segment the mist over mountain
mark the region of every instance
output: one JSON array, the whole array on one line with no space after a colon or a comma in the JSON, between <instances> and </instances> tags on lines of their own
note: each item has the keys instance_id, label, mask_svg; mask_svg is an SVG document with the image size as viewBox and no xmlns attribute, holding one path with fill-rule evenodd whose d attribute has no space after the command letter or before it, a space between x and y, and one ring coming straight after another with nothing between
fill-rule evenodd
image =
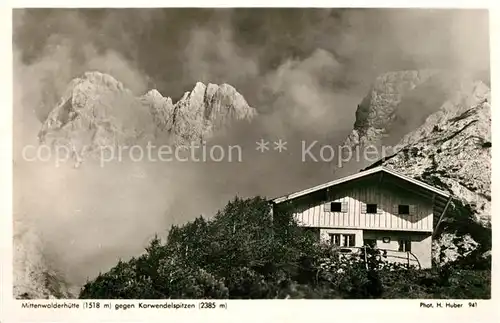
<instances>
[{"instance_id":1,"label":"mist over mountain","mask_svg":"<svg viewBox=\"0 0 500 323\"><path fill-rule=\"evenodd\" d=\"M137 94L155 88L161 93L167 93L176 101L197 82L221 84L227 82L243 93L249 103L260 111L270 109L268 102L274 102L272 94L286 92L289 97L295 95L284 89L297 84L296 78L303 74L302 84L313 93L355 93L359 96L364 96L373 79L383 72L402 69L449 68L487 73L489 69L488 20L487 12L479 10L458 10L398 9L390 10L372 9L265 9L133 9L129 10L97 9L35 9L14 11L14 44L23 65L39 65L39 74L44 74L44 85L47 89L44 99L48 104L41 107L40 115L46 116L58 100L68 82L84 72L95 69L112 75ZM57 71L57 77L49 76Z\"/></svg>"},{"instance_id":2,"label":"mist over mountain","mask_svg":"<svg viewBox=\"0 0 500 323\"><path fill-rule=\"evenodd\" d=\"M234 196L276 196L352 173L370 163L345 164L332 170L332 163L301 160L301 143L315 141L333 146L341 145L357 131L357 139L368 133L367 141L379 139L371 130L384 128L392 142L399 142L403 136L416 129L446 102L448 93L435 86L445 84L440 78L413 84L392 104L387 105L396 121L381 127L376 118L362 119L359 115L365 107L391 99L404 81L385 82L402 71L441 71L468 76L489 86L488 16L486 11L472 10L262 9L30 9L14 11L14 218L22 229L17 231L16 244L23 246L16 267L21 272L19 286L43 285L46 277L38 273L54 271L61 274L70 285L81 286L85 279L109 268L120 259L137 255L155 233L165 234L170 225L184 222L200 214L211 215ZM22 154L27 145L39 146L39 138L51 142L70 139L79 148L113 140L118 145L155 140L177 144L184 141L208 139L211 145L242 146L242 162L170 163L125 160L102 167L95 161L86 162L76 169L73 162L55 166L53 162L27 161ZM263 154L255 150L255 143L261 139L270 140L271 151ZM273 141L287 140L288 150L282 154L273 150ZM251 119L251 122L237 122L232 119ZM48 294L37 291L34 297ZM426 109L414 109L423 104Z\"/></svg>"}]
</instances>

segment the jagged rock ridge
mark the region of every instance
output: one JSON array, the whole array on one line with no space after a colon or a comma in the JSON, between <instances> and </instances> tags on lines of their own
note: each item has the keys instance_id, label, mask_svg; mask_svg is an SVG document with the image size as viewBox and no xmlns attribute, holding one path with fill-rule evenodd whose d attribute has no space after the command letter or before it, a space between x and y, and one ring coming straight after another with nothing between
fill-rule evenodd
<instances>
[{"instance_id":1,"label":"jagged rock ridge","mask_svg":"<svg viewBox=\"0 0 500 323\"><path fill-rule=\"evenodd\" d=\"M192 91L186 92L180 100L174 104L171 98L162 96L157 90L152 90L140 97L136 97L118 81L109 75L93 71L73 80L58 104L51 112L43 125L39 135L40 141L52 145L64 145L83 156L98 151L103 147L145 143L161 138L175 144L180 144L207 139L233 121L252 119L257 113L234 88L227 84L218 85L197 83Z\"/></svg>"},{"instance_id":2,"label":"jagged rock ridge","mask_svg":"<svg viewBox=\"0 0 500 323\"><path fill-rule=\"evenodd\" d=\"M463 88L464 83L468 84L473 81L463 76L448 71L434 70L401 71L389 72L377 77L369 93L358 106L356 113L356 120L352 131L345 141L345 145L352 148L370 145L378 146L383 145L395 145L404 135L420 126L424 122L426 117L435 112L452 96Z\"/></svg>"},{"instance_id":3,"label":"jagged rock ridge","mask_svg":"<svg viewBox=\"0 0 500 323\"><path fill-rule=\"evenodd\" d=\"M253 118L256 113L254 109L249 107L243 96L236 91L233 87L227 84L217 85L209 83L207 86L199 81L191 92L186 92L180 100L174 105L171 99L162 97L157 90L150 91L142 98L142 102L150 106L151 111L159 132L166 132L171 135L176 143L184 144L193 141L200 141L207 138L210 138L213 133L222 129L227 125L234 120L249 120Z\"/></svg>"}]
</instances>

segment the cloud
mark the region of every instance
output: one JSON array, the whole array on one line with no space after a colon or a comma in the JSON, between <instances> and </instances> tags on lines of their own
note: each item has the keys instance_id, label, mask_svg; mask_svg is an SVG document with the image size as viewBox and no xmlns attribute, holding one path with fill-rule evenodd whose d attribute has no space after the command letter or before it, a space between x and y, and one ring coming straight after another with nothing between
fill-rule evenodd
<instances>
[{"instance_id":1,"label":"cloud","mask_svg":"<svg viewBox=\"0 0 500 323\"><path fill-rule=\"evenodd\" d=\"M264 83L268 91L278 98L273 103L275 113L279 113L279 117L285 127L294 130L309 131L315 133L325 133L325 128L340 127L344 120L342 116L351 114L352 110L344 108L343 103L336 90L329 81L342 67L332 54L322 49L318 49L304 60L289 60L279 66L277 70L266 75Z\"/></svg>"},{"instance_id":2,"label":"cloud","mask_svg":"<svg viewBox=\"0 0 500 323\"><path fill-rule=\"evenodd\" d=\"M250 57L246 57L236 45L233 40L232 30L226 28L222 28L214 31L205 29L196 28L191 31L189 35L189 41L184 51L184 61L183 63L186 68L186 72L192 79L207 83L227 83L231 84L238 83L243 79L256 78L259 73L259 67L257 62Z\"/></svg>"}]
</instances>

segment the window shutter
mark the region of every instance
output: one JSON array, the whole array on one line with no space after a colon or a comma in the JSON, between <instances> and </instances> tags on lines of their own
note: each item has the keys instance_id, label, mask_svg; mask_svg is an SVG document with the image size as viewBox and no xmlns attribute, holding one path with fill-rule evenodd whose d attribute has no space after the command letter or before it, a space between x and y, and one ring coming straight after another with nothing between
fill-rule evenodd
<instances>
[{"instance_id":1,"label":"window shutter","mask_svg":"<svg viewBox=\"0 0 500 323\"><path fill-rule=\"evenodd\" d=\"M348 212L348 203L346 202L342 202L341 207L341 212L346 213Z\"/></svg>"},{"instance_id":2,"label":"window shutter","mask_svg":"<svg viewBox=\"0 0 500 323\"><path fill-rule=\"evenodd\" d=\"M383 212L382 206L379 204L377 204L377 214L382 214Z\"/></svg>"},{"instance_id":3,"label":"window shutter","mask_svg":"<svg viewBox=\"0 0 500 323\"><path fill-rule=\"evenodd\" d=\"M367 210L367 205L365 203L361 203L361 212L362 214L366 214Z\"/></svg>"},{"instance_id":4,"label":"window shutter","mask_svg":"<svg viewBox=\"0 0 500 323\"><path fill-rule=\"evenodd\" d=\"M330 202L328 203L324 203L324 211L327 212L331 212L331 204Z\"/></svg>"},{"instance_id":5,"label":"window shutter","mask_svg":"<svg viewBox=\"0 0 500 323\"><path fill-rule=\"evenodd\" d=\"M394 215L398 215L399 213L399 206L400 205L397 204L393 205L393 213Z\"/></svg>"},{"instance_id":6,"label":"window shutter","mask_svg":"<svg viewBox=\"0 0 500 323\"><path fill-rule=\"evenodd\" d=\"M410 208L410 212L409 212L411 216L415 216L417 213L417 205L410 205L409 210Z\"/></svg>"}]
</instances>

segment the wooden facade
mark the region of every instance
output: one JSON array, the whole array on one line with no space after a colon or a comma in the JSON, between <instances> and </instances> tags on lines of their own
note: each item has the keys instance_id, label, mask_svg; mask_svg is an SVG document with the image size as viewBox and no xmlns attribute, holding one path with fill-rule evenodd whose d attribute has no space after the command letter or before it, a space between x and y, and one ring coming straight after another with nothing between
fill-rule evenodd
<instances>
[{"instance_id":1,"label":"wooden facade","mask_svg":"<svg viewBox=\"0 0 500 323\"><path fill-rule=\"evenodd\" d=\"M367 184L367 185L329 192L327 198L322 201L310 202L307 206L298 205L299 212L294 212L295 219L303 226L323 228L351 228L377 230L402 230L426 232L433 232L433 206L431 201L427 201L393 189L379 187L375 184ZM343 210L336 212L331 212L331 202L337 202L345 206ZM377 204L377 213L367 213L366 204ZM407 206L410 210L409 214L398 214L399 205Z\"/></svg>"}]
</instances>

